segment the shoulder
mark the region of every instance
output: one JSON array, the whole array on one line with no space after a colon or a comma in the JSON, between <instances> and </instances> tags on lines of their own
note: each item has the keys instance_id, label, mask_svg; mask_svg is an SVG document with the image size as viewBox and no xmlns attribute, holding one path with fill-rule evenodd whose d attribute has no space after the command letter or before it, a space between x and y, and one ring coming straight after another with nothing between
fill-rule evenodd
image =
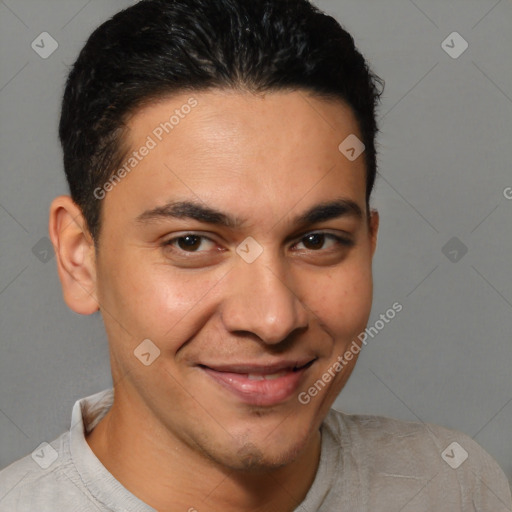
<instances>
[{"instance_id":1,"label":"shoulder","mask_svg":"<svg viewBox=\"0 0 512 512\"><path fill-rule=\"evenodd\" d=\"M426 423L403 421L380 416L360 415L350 415L331 409L324 422L325 426L342 449L348 453L368 480L368 484L377 486L392 479L403 481L420 482L440 495L452 492L463 502L479 503L482 510L511 510L512 502L509 485L506 476L495 460L477 443L469 436L461 432L432 424Z\"/></svg>"},{"instance_id":2,"label":"shoulder","mask_svg":"<svg viewBox=\"0 0 512 512\"><path fill-rule=\"evenodd\" d=\"M14 511L19 512L38 510L38 512L53 511L58 507L66 507L70 510L76 509L77 503L86 498L80 489L80 482L73 465L69 452L69 432L66 432L50 443L42 443L30 454L14 462L0 471L0 512Z\"/></svg>"},{"instance_id":3,"label":"shoulder","mask_svg":"<svg viewBox=\"0 0 512 512\"><path fill-rule=\"evenodd\" d=\"M484 465L488 463L492 466L497 464L491 456L477 443L469 436L459 431L428 423L404 421L381 416L363 415L350 415L331 409L325 421L326 425L340 439L349 439L352 443L361 444L362 449L371 450L375 453L388 452L398 449L404 454L412 450L417 457L422 455L429 461L436 454L436 459L444 460L449 466L462 465L466 460L473 464L479 463ZM456 458L455 462L449 459Z\"/></svg>"}]
</instances>

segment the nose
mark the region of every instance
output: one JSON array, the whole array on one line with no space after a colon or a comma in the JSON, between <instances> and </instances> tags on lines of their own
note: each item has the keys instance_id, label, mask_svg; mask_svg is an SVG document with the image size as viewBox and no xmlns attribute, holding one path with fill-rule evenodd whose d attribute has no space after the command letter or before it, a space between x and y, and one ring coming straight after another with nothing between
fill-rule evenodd
<instances>
[{"instance_id":1,"label":"nose","mask_svg":"<svg viewBox=\"0 0 512 512\"><path fill-rule=\"evenodd\" d=\"M226 329L234 333L251 333L257 336L266 344L277 344L289 337L293 331L307 327L308 323L308 310L293 288L293 283L287 281L286 274L280 264L273 264L262 257L250 264L239 260L237 267L231 271L226 287L229 291L222 308L222 320Z\"/></svg>"}]
</instances>

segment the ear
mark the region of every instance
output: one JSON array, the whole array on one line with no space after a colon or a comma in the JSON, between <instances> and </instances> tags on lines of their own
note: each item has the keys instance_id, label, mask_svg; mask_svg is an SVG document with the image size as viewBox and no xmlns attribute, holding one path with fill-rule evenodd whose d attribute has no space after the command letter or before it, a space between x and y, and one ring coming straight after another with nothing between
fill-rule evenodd
<instances>
[{"instance_id":1,"label":"ear","mask_svg":"<svg viewBox=\"0 0 512 512\"><path fill-rule=\"evenodd\" d=\"M52 201L50 209L49 222L49 233L56 255L58 272L62 287L64 299L69 308L79 314L89 315L99 310L99 306L96 296L96 257L94 244L81 211L69 196L59 196Z\"/></svg>"},{"instance_id":2,"label":"ear","mask_svg":"<svg viewBox=\"0 0 512 512\"><path fill-rule=\"evenodd\" d=\"M369 233L371 240L371 255L373 259L377 244L378 232L380 220L379 212L376 209L372 209L370 213Z\"/></svg>"}]
</instances>

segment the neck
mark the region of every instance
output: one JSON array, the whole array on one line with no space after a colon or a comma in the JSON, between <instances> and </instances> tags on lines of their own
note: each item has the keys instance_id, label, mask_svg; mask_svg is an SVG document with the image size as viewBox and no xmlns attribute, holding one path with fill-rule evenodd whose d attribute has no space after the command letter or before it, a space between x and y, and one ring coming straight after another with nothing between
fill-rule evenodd
<instances>
[{"instance_id":1,"label":"neck","mask_svg":"<svg viewBox=\"0 0 512 512\"><path fill-rule=\"evenodd\" d=\"M178 438L151 416L137 412L116 393L116 398L110 410L94 429L85 437L93 452L112 475L133 494L156 510L202 512L202 510L229 512L241 512L248 511L269 512L277 510L284 512L293 512L304 499L314 480L320 459L321 443L320 430L316 431L298 457L291 463L283 467L246 472L235 471L220 465Z\"/></svg>"}]
</instances>

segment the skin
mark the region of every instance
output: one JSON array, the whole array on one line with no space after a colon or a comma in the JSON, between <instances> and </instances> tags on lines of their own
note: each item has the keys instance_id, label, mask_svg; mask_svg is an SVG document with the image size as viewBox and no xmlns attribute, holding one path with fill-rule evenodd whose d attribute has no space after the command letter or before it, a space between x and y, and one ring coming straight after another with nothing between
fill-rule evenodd
<instances>
[{"instance_id":1,"label":"skin","mask_svg":"<svg viewBox=\"0 0 512 512\"><path fill-rule=\"evenodd\" d=\"M199 104L102 200L102 225L97 252L78 208L67 195L54 199L50 212L50 235L55 248L65 302L75 312L87 315L100 309L108 336L115 393L115 404L86 439L99 460L128 490L159 511L293 511L305 497L314 480L320 456L320 424L354 368L356 356L305 406L298 401L297 394L313 386L367 325L372 301L372 260L376 245L379 218L377 211L365 209L365 154L352 162L338 151L338 146L348 135L360 133L352 111L341 102L321 99L302 91L256 94L215 90L192 94ZM295 395L272 407L245 404L206 375L197 365L303 359L315 359ZM135 221L140 214L172 200L193 200L247 221L241 227L227 228L187 219L161 218L145 224ZM137 111L129 121L128 143L133 150L139 148L156 127L189 100L190 93L158 101ZM347 215L305 227L293 223L294 217L320 203L342 198L355 202L363 212L363 218ZM147 367L133 353L143 339L151 339L161 354ZM250 265L235 250L250 235L264 250ZM203 236L192 251L177 243L166 247L162 243L190 233ZM347 248L328 237L310 240L306 235L318 231L349 238L354 244Z\"/></svg>"}]
</instances>

